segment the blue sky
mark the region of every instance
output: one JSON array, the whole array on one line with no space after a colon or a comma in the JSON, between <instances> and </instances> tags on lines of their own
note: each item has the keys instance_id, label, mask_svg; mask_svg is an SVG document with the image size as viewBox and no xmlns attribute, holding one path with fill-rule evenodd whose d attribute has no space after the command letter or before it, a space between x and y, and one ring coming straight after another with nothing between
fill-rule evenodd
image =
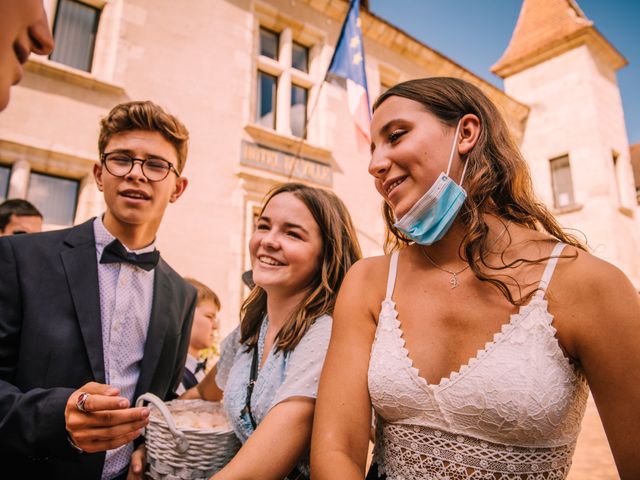
<instances>
[{"instance_id":1,"label":"blue sky","mask_svg":"<svg viewBox=\"0 0 640 480\"><path fill-rule=\"evenodd\" d=\"M503 89L502 80L490 72L490 68L501 56L508 44L519 14L521 1L517 0L370 0L370 10L432 48L447 56L479 76ZM618 71L618 80L624 105L626 126L630 144L640 143L640 0L577 0L585 15L594 22L595 27L617 48L630 64Z\"/></svg>"}]
</instances>

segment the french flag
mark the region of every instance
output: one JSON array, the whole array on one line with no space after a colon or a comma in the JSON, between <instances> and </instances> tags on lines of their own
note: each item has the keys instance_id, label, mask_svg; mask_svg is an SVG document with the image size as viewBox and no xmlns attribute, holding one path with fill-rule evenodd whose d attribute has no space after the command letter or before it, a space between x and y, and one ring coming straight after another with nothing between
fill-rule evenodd
<instances>
[{"instance_id":1,"label":"french flag","mask_svg":"<svg viewBox=\"0 0 640 480\"><path fill-rule=\"evenodd\" d=\"M370 130L371 112L368 93L365 66L365 60L360 23L359 10L360 0L351 0L348 12L339 37L326 77L328 81L342 85L347 90L349 110L354 119L359 144L364 141L367 149L370 143Z\"/></svg>"}]
</instances>

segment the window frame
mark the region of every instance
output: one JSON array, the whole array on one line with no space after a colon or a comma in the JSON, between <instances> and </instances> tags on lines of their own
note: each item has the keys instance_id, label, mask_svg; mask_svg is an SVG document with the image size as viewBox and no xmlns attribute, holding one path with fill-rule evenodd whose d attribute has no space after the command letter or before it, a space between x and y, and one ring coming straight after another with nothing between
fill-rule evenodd
<instances>
[{"instance_id":1,"label":"window frame","mask_svg":"<svg viewBox=\"0 0 640 480\"><path fill-rule=\"evenodd\" d=\"M0 184L0 202L4 201L4 200L8 199L12 170L10 165L0 164L0 170L6 170L7 172L6 182L4 186Z\"/></svg>"},{"instance_id":2,"label":"window frame","mask_svg":"<svg viewBox=\"0 0 640 480\"><path fill-rule=\"evenodd\" d=\"M291 82L291 90L290 113L290 127L292 136L302 139L306 139L307 135L307 127L309 111L309 99L310 89L304 86L298 84L294 82ZM302 126L302 131L300 135L294 132L293 123L294 119L293 114L293 107L295 106L293 102L294 95L293 94L296 88L304 91L305 95L304 108L304 116Z\"/></svg>"},{"instance_id":3,"label":"window frame","mask_svg":"<svg viewBox=\"0 0 640 480\"><path fill-rule=\"evenodd\" d=\"M571 169L571 163L569 154L565 154L550 159L549 162L553 202L554 208L557 210L562 210L575 208L577 204L575 196L575 189L573 183L573 177ZM557 172L565 168L567 169L569 181L569 191L559 190ZM569 193L569 202L566 204L560 204L560 194ZM560 164L561 161L564 164L559 167L555 166Z\"/></svg>"},{"instance_id":4,"label":"window frame","mask_svg":"<svg viewBox=\"0 0 640 480\"><path fill-rule=\"evenodd\" d=\"M296 70L305 73L309 74L310 47L301 43L297 41L293 40L292 43L292 56L291 67ZM294 65L294 55L296 46L304 50L305 54L305 62L304 69L299 68Z\"/></svg>"},{"instance_id":5,"label":"window frame","mask_svg":"<svg viewBox=\"0 0 640 480\"><path fill-rule=\"evenodd\" d=\"M620 179L619 164L620 154L616 151L612 149L611 153L614 181L615 195L618 206L621 207L624 205L623 198L623 193Z\"/></svg>"},{"instance_id":6,"label":"window frame","mask_svg":"<svg viewBox=\"0 0 640 480\"><path fill-rule=\"evenodd\" d=\"M33 175L37 175L75 183L76 186L73 198L73 206L72 217L69 223L56 223L46 218L45 209L38 207L43 214L44 220L48 225L71 226L73 225L78 211L81 186L81 181L77 179L61 175L54 174L32 169L29 172L29 176L26 189L24 193L24 198L35 205L35 202L29 199L29 188L30 190Z\"/></svg>"},{"instance_id":7,"label":"window frame","mask_svg":"<svg viewBox=\"0 0 640 480\"><path fill-rule=\"evenodd\" d=\"M309 108L318 92L318 86L322 83L315 79L316 60L322 52L315 45L321 44L318 40L306 34L298 34L294 37L293 28L281 19L279 22L267 21L259 15L256 23L255 70L277 77L276 96L275 124L273 128L264 127L258 123L258 127L270 130L276 134L285 137L307 140L309 136ZM293 85L307 90L304 116L305 124L302 134L304 138L294 135L291 127L292 97ZM261 34L262 30L278 33L279 53L277 61L261 53ZM293 66L293 47L294 43L307 49L307 66L308 72L301 71ZM261 108L260 87L260 76L256 75L255 80L252 117L257 120Z\"/></svg>"},{"instance_id":8,"label":"window frame","mask_svg":"<svg viewBox=\"0 0 640 480\"><path fill-rule=\"evenodd\" d=\"M57 44L61 43L56 38L56 32L60 20L61 10L61 2L67 2L80 4L94 11L95 13L92 29L92 39L87 64L87 68L83 68L78 66L67 63L55 58L56 52L60 52L60 48L54 49L47 58L51 61L73 69L92 74L94 73L94 66L96 55L96 46L98 42L101 19L104 5L100 6L95 2L79 0L57 0L55 10L53 21L51 29L53 37Z\"/></svg>"},{"instance_id":9,"label":"window frame","mask_svg":"<svg viewBox=\"0 0 640 480\"><path fill-rule=\"evenodd\" d=\"M273 60L275 62L280 62L280 47L281 49L280 40L280 33L264 26L260 25L259 27L258 40L258 56L266 58ZM274 35L276 40L275 58L270 56L262 54L262 35L261 35L263 31Z\"/></svg>"},{"instance_id":10,"label":"window frame","mask_svg":"<svg viewBox=\"0 0 640 480\"><path fill-rule=\"evenodd\" d=\"M278 91L279 77L261 69L257 69L256 105L254 121L258 124L266 128L275 129L277 125L278 113L277 109L278 103ZM260 113L262 105L262 87L261 76L266 76L274 79L274 84L272 105L273 119L271 126L267 126L261 123L261 117Z\"/></svg>"}]
</instances>

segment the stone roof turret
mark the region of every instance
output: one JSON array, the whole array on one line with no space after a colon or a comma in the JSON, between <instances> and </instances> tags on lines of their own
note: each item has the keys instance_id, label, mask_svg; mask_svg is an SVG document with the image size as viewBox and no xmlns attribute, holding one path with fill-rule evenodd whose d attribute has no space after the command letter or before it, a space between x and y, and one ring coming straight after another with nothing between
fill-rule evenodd
<instances>
[{"instance_id":1,"label":"stone roof turret","mask_svg":"<svg viewBox=\"0 0 640 480\"><path fill-rule=\"evenodd\" d=\"M601 35L582 11L575 0L524 0L510 43L501 58L492 66L491 71L504 78L585 43L592 43L605 54L612 66L616 70L627 64L626 59Z\"/></svg>"}]
</instances>

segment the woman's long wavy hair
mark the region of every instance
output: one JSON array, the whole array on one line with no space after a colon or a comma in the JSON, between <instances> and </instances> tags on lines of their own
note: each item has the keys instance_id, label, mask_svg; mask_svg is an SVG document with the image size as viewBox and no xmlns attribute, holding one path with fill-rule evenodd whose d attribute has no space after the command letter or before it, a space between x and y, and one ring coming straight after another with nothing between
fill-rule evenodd
<instances>
[{"instance_id":1,"label":"woman's long wavy hair","mask_svg":"<svg viewBox=\"0 0 640 480\"><path fill-rule=\"evenodd\" d=\"M548 257L531 260L521 258L500 267L487 266L486 256L491 246L487 242L489 229L485 219L486 214L494 215L505 223L510 222L535 230L547 233L565 243L586 251L585 245L575 236L565 232L543 203L536 198L528 166L510 134L506 123L495 106L480 89L463 80L447 77L432 77L403 82L385 91L374 103L374 112L388 97L397 96L418 102L444 124L454 128L462 116L472 113L479 118L481 126L480 134L475 145L466 157L467 167L464 187L468 195L458 216L466 230L460 251L477 278L495 285L514 306L526 303L535 291L515 299L505 282L483 272L480 265L496 270L504 270L526 263L537 263L545 261ZM387 227L387 234L384 248L387 253L407 245L412 242L394 227L395 218L391 208L386 202L383 206L383 213Z\"/></svg>"},{"instance_id":2,"label":"woman's long wavy hair","mask_svg":"<svg viewBox=\"0 0 640 480\"><path fill-rule=\"evenodd\" d=\"M318 267L309 284L308 293L294 310L278 334L275 341L275 349L287 352L294 349L313 322L322 315L332 313L338 291L347 272L351 265L361 258L361 250L349 212L343 202L332 192L298 183L285 183L274 188L268 193L262 207L261 215L271 199L280 194L287 192L296 196L308 208L319 228L322 241L322 250ZM257 344L261 323L267 312L267 294L261 287L255 286L243 304L241 310L241 319L240 323L241 341L249 350Z\"/></svg>"}]
</instances>

